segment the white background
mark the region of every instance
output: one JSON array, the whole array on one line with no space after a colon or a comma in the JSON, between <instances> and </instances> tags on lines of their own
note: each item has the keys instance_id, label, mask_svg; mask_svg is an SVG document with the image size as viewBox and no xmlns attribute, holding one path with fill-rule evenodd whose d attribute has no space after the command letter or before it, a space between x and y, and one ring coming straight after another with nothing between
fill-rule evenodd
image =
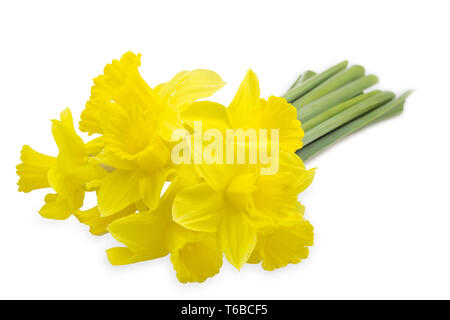
<instances>
[{"instance_id":1,"label":"white background","mask_svg":"<svg viewBox=\"0 0 450 320\"><path fill-rule=\"evenodd\" d=\"M273 1L110 1L2 1L0 8L0 69L1 141L0 298L46 298L241 299L384 298L450 298L449 121L450 2L446 1ZM319 71L347 58L353 64L361 64L381 78L378 87L400 93L409 88L415 89L402 116L372 126L348 138L306 163L310 167L319 167L314 184L300 197L315 228L315 244L308 259L274 272L263 271L259 266L246 266L239 273L225 262L220 274L202 284L183 285L178 282L168 258L122 267L110 266L104 251L117 243L109 236L95 237L73 218L63 222L42 219L37 212L42 205L45 192L17 193L15 168L22 144L28 144L39 151L55 155L57 151L51 136L49 119L57 117L63 108L70 107L77 119L90 93L91 79L101 73L104 65L129 50L143 54L141 72L150 85L169 80L177 71L198 68L211 68L220 74L228 84L214 99L227 105L249 66L259 75L263 96L282 94L300 72L309 69Z\"/></svg>"}]
</instances>

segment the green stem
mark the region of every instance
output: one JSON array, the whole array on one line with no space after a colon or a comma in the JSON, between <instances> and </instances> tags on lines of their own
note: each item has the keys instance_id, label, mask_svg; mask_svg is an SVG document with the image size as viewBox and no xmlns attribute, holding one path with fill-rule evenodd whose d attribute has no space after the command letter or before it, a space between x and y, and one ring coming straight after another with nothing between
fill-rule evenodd
<instances>
[{"instance_id":1,"label":"green stem","mask_svg":"<svg viewBox=\"0 0 450 320\"><path fill-rule=\"evenodd\" d=\"M285 95L291 90L298 85L299 81L300 83L302 78L303 78L304 74L300 74L296 79L294 82L285 94Z\"/></svg>"},{"instance_id":2,"label":"green stem","mask_svg":"<svg viewBox=\"0 0 450 320\"><path fill-rule=\"evenodd\" d=\"M378 90L375 90L368 93L359 95L353 98L339 104L329 109L324 112L317 115L311 119L306 122L302 124L302 127L305 132L309 130L339 113L360 102L376 94L382 92Z\"/></svg>"},{"instance_id":3,"label":"green stem","mask_svg":"<svg viewBox=\"0 0 450 320\"><path fill-rule=\"evenodd\" d=\"M321 123L306 132L303 141L303 145L305 146L324 135L331 131L356 118L386 103L395 98L395 95L391 92L381 92L371 97L352 106Z\"/></svg>"},{"instance_id":4,"label":"green stem","mask_svg":"<svg viewBox=\"0 0 450 320\"><path fill-rule=\"evenodd\" d=\"M301 82L302 83L316 75L317 73L313 71L309 70L307 70L303 75L303 76L298 84L298 86Z\"/></svg>"},{"instance_id":5,"label":"green stem","mask_svg":"<svg viewBox=\"0 0 450 320\"><path fill-rule=\"evenodd\" d=\"M331 145L341 139L365 126L384 118L389 115L392 115L402 111L404 103L406 99L411 93L410 90L396 99L391 101L340 127L320 138L307 146L297 151L297 155L305 161Z\"/></svg>"},{"instance_id":6,"label":"green stem","mask_svg":"<svg viewBox=\"0 0 450 320\"><path fill-rule=\"evenodd\" d=\"M364 76L365 70L362 66L357 65L341 71L327 80L322 83L318 86L295 101L293 104L297 109L301 109L301 107L306 105L341 87L348 83L353 81Z\"/></svg>"},{"instance_id":7,"label":"green stem","mask_svg":"<svg viewBox=\"0 0 450 320\"><path fill-rule=\"evenodd\" d=\"M376 120L374 121L376 122L381 121L385 119L387 119L402 113L404 108L404 104L400 104Z\"/></svg>"},{"instance_id":8,"label":"green stem","mask_svg":"<svg viewBox=\"0 0 450 320\"><path fill-rule=\"evenodd\" d=\"M308 70L303 74L299 75L297 78L288 90L288 91L294 88L295 88L303 82L307 80L313 76L317 74L316 73L312 71Z\"/></svg>"},{"instance_id":9,"label":"green stem","mask_svg":"<svg viewBox=\"0 0 450 320\"><path fill-rule=\"evenodd\" d=\"M305 122L311 119L315 116L338 104L343 102L359 94L364 90L378 82L378 78L373 75L369 75L358 79L351 82L338 89L337 89L322 97L306 105L299 110L298 111L298 118L301 122Z\"/></svg>"},{"instance_id":10,"label":"green stem","mask_svg":"<svg viewBox=\"0 0 450 320\"><path fill-rule=\"evenodd\" d=\"M296 87L288 91L283 97L290 103L294 101L317 86L321 84L321 83L347 67L348 61L344 61L332 67L321 73L314 76L303 82Z\"/></svg>"}]
</instances>

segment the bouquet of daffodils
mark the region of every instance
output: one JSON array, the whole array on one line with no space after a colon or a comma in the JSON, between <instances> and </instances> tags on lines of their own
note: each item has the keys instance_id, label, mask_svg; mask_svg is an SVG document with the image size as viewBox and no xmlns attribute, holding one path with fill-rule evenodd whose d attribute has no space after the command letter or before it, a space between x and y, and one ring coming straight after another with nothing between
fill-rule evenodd
<instances>
[{"instance_id":1,"label":"bouquet of daffodils","mask_svg":"<svg viewBox=\"0 0 450 320\"><path fill-rule=\"evenodd\" d=\"M69 109L62 111L60 119L52 121L52 133L59 152L56 156L43 155L25 144L21 152L21 162L17 167L19 191L26 192L42 188L52 188L39 212L44 218L64 220L73 215L95 235L109 233L121 244L107 250L107 256L112 265L124 265L169 256L180 282L202 282L218 273L223 263L223 256L239 270L247 263L260 264L266 271L297 263L306 258L313 243L313 227L304 217L305 208L298 200L298 195L312 183L315 170L305 168L303 161L345 136L372 122L401 112L407 94L396 98L392 92L363 91L377 82L376 76L364 76L364 68L357 66L348 68L345 61L321 73L309 71L302 74L283 97L260 98L258 77L249 69L229 107L205 99L225 85L220 76L209 70L182 71L166 82L150 88L138 72L141 56L129 52L105 67L103 74L95 78L90 97L81 115L79 130L93 137L87 143L75 131L72 115ZM84 208L85 192L96 192L97 206Z\"/></svg>"}]
</instances>

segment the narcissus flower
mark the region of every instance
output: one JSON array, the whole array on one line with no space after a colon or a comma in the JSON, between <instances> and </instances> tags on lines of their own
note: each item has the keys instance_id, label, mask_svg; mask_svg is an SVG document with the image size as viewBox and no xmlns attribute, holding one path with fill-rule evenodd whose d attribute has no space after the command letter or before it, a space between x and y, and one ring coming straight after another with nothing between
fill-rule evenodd
<instances>
[{"instance_id":1,"label":"narcissus flower","mask_svg":"<svg viewBox=\"0 0 450 320\"><path fill-rule=\"evenodd\" d=\"M218 103L207 101L202 101L193 103L181 113L182 120L193 129L194 127L194 121L202 121L203 130L212 128L221 130L232 129L256 129L254 130L264 129L268 130L275 129L279 130L279 142L280 148L288 152L294 152L302 147L302 140L304 133L301 127L301 123L297 119L297 110L283 98L272 96L266 100L260 98L259 80L253 71L249 70L241 84L233 100L228 108ZM266 138L270 139L270 135Z\"/></svg>"},{"instance_id":2,"label":"narcissus flower","mask_svg":"<svg viewBox=\"0 0 450 320\"><path fill-rule=\"evenodd\" d=\"M23 147L21 154L22 163L17 166L17 173L20 178L18 183L20 191L27 192L42 188L52 188L57 192L48 194L45 198L45 204L39 212L44 217L52 219L65 219L82 207L87 183L92 180L100 179L106 175L106 171L99 165L88 163L89 158L98 154L103 147L102 139L95 139L86 144L75 132L71 111L67 109L61 113L61 120L52 120L52 133L59 150L58 157L46 156L36 151L27 145Z\"/></svg>"},{"instance_id":3,"label":"narcissus flower","mask_svg":"<svg viewBox=\"0 0 450 320\"><path fill-rule=\"evenodd\" d=\"M173 203L172 213L174 221L184 227L193 231L216 233L221 248L230 263L239 269L248 261L259 240L257 231L260 231L261 246L264 247L264 238L267 228L272 232L281 225L293 220L302 223L303 219L302 207L297 200L298 194L306 188L312 181L314 170L306 170L301 160L295 154L282 151L280 155L280 167L278 173L274 175L261 175L256 166L248 165L236 165L218 164L194 166L201 179L198 183L189 185L178 192ZM288 250L286 245L281 240L279 250L286 249L280 256L287 255L283 261L278 263L287 264L301 259L300 252ZM279 267L271 263L270 259L265 261L269 269ZM304 245L309 245L313 239L309 239Z\"/></svg>"},{"instance_id":4,"label":"narcissus flower","mask_svg":"<svg viewBox=\"0 0 450 320\"><path fill-rule=\"evenodd\" d=\"M120 265L149 260L165 256L170 253L172 262L178 278L182 282L201 282L218 273L222 264L222 252L219 246L217 237L214 233L196 232L185 228L175 223L172 218L172 207L174 198L180 189L200 181L196 174L186 166L179 166L177 172L184 178L175 180L164 194L158 206L154 211L137 213L115 221L109 225L108 229L114 238L128 247L113 247L107 251L110 262L115 265Z\"/></svg>"},{"instance_id":5,"label":"narcissus flower","mask_svg":"<svg viewBox=\"0 0 450 320\"><path fill-rule=\"evenodd\" d=\"M98 162L115 169L100 182L98 194L98 209L101 216L110 216L141 200L149 210L155 209L159 201L161 190L165 182L174 171L170 158L170 148L172 144L172 130L183 127L179 114L183 110L197 99L209 96L222 87L224 83L216 73L206 70L182 71L170 81L159 85L152 89L139 75L140 57L128 51L119 61L115 60L105 67L104 74L94 79L91 96L81 116L80 129L90 134L97 133L104 134L105 149L97 156Z\"/></svg>"}]
</instances>

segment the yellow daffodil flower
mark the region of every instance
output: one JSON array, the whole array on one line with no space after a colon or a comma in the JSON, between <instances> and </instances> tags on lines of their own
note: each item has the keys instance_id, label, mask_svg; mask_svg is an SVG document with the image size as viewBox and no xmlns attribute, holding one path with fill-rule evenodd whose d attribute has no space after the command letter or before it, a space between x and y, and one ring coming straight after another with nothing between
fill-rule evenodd
<instances>
[{"instance_id":1,"label":"yellow daffodil flower","mask_svg":"<svg viewBox=\"0 0 450 320\"><path fill-rule=\"evenodd\" d=\"M158 203L162 186L174 170L170 160L170 148L172 144L172 130L183 127L179 114L183 110L197 99L209 96L223 86L223 81L216 73L206 70L182 71L170 81L159 85L153 89L139 75L140 57L128 51L119 61L115 60L104 68L104 74L94 79L91 96L81 117L80 129L91 134L96 133L104 134L105 149L97 157L98 162L114 169L100 182L98 194L98 209L102 217L114 215L135 202L142 200L149 210L155 209Z\"/></svg>"},{"instance_id":2,"label":"yellow daffodil flower","mask_svg":"<svg viewBox=\"0 0 450 320\"><path fill-rule=\"evenodd\" d=\"M307 247L312 245L313 239L312 227L303 218L302 206L297 202L297 195L311 183L314 175L314 170L306 170L301 160L293 152L300 149L303 132L294 107L286 102L283 98L271 97L267 100L260 99L259 84L256 76L250 69L228 109L217 103L205 101L194 103L181 113L182 118L191 128L195 128L194 122L201 120L204 130L214 128L223 131L230 129L279 129L280 161L279 173L272 175L260 175L257 166L245 165L200 164L193 166L204 181L185 188L177 194L173 207L173 220L188 229L199 231L217 233L220 245L228 260L239 270L247 261L254 263L263 261L263 268L269 270L281 267L290 263L296 263L307 256ZM280 242L267 241L275 235ZM289 242L296 236L298 240L295 245Z\"/></svg>"},{"instance_id":3,"label":"yellow daffodil flower","mask_svg":"<svg viewBox=\"0 0 450 320\"><path fill-rule=\"evenodd\" d=\"M303 216L296 196L307 187L312 181L314 170L306 170L301 159L294 154L281 151L280 156L280 167L278 173L274 175L260 175L260 171L250 165L236 165L218 164L194 166L202 180L195 184L190 184L177 193L173 204L172 213L174 221L184 227L193 231L216 233L220 246L229 262L239 269L248 261L257 244L261 240L260 246L265 248L264 241L265 236L272 233L278 225L283 225L294 216L299 222ZM283 263L289 263L300 259L299 252L286 250L283 254L292 254ZM268 268L277 266L271 264L270 259L264 257Z\"/></svg>"},{"instance_id":4,"label":"yellow daffodil flower","mask_svg":"<svg viewBox=\"0 0 450 320\"><path fill-rule=\"evenodd\" d=\"M223 131L227 129L265 129L269 130L274 129L279 129L279 142L280 148L288 152L294 152L302 147L302 140L304 133L300 123L297 119L297 112L294 106L288 104L284 98L272 96L266 100L260 98L260 91L258 78L252 70L249 70L241 84L233 100L228 108L218 103L207 101L202 101L193 103L180 114L184 122L192 128L194 128L194 121L202 121L203 129L218 129Z\"/></svg>"},{"instance_id":5,"label":"yellow daffodil flower","mask_svg":"<svg viewBox=\"0 0 450 320\"><path fill-rule=\"evenodd\" d=\"M76 133L74 128L72 116L70 110L66 109L61 114L61 120L52 120L52 133L59 150L58 157L47 156L35 151L27 145L23 147L21 154L21 159L22 163L17 166L17 173L19 176L19 191L28 192L36 189L52 187L57 193L48 194L45 198L45 204L39 212L44 217L52 219L66 219L82 206L86 189L86 183L93 180L102 178L107 172L98 165L88 163L88 158L99 153L103 146L101 139L95 139L86 144L82 140Z\"/></svg>"},{"instance_id":6,"label":"yellow daffodil flower","mask_svg":"<svg viewBox=\"0 0 450 320\"><path fill-rule=\"evenodd\" d=\"M165 256L170 253L172 263L180 282L202 282L218 273L222 264L222 255L216 235L212 233L200 232L189 230L173 222L172 217L172 205L177 192L188 185L199 181L198 177L184 166L180 166L177 171L184 178L174 181L163 196L157 208L151 212L144 212L131 215L113 222L109 225L108 229L114 238L127 246L111 248L107 252L109 261L114 265L120 265L149 260Z\"/></svg>"}]
</instances>

